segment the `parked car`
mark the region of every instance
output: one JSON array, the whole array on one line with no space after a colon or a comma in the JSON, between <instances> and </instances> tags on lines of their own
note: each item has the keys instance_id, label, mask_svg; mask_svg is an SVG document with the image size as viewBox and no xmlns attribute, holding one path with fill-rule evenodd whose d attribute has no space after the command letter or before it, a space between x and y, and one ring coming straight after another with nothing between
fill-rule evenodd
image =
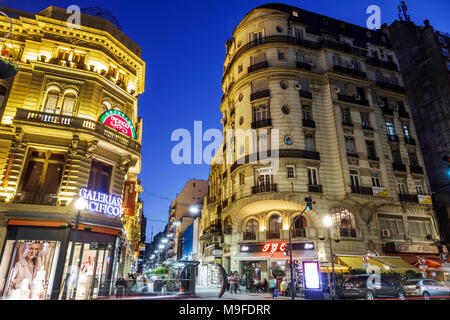
<instances>
[{"instance_id":1,"label":"parked car","mask_svg":"<svg viewBox=\"0 0 450 320\"><path fill-rule=\"evenodd\" d=\"M408 280L404 283L403 287L407 296L418 296L422 297L428 301L431 297L444 297L448 298L450 294L450 286L447 285L432 279L411 279L413 280Z\"/></svg>"},{"instance_id":2,"label":"parked car","mask_svg":"<svg viewBox=\"0 0 450 320\"><path fill-rule=\"evenodd\" d=\"M340 291L340 297L343 298L372 300L376 298L396 298L404 300L406 296L404 290L400 284L396 284L385 278L377 275L362 274L360 275L354 275L345 280Z\"/></svg>"}]
</instances>

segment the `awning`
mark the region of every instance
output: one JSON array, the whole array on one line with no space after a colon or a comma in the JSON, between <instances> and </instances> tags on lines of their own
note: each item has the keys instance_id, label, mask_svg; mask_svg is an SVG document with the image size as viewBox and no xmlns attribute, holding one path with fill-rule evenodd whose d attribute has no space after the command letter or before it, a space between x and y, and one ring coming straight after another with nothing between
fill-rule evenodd
<instances>
[{"instance_id":1,"label":"awning","mask_svg":"<svg viewBox=\"0 0 450 320\"><path fill-rule=\"evenodd\" d=\"M349 268L347 269L353 269L357 268L362 269L368 268L363 266L363 262L361 256L337 256L337 260L338 265L340 265L345 264L343 265ZM382 269L385 269L385 266L381 263L371 257L370 256L369 262L370 266L376 266Z\"/></svg>"},{"instance_id":2,"label":"awning","mask_svg":"<svg viewBox=\"0 0 450 320\"><path fill-rule=\"evenodd\" d=\"M288 254L287 256L282 252L276 252L273 254L269 252L241 252L233 257L237 260L287 260L290 258ZM302 260L313 260L317 259L316 251L310 251L292 250L293 259Z\"/></svg>"},{"instance_id":3,"label":"awning","mask_svg":"<svg viewBox=\"0 0 450 320\"><path fill-rule=\"evenodd\" d=\"M400 257L382 257L376 256L372 258L375 259L387 266L392 270L395 271L402 271L411 270L416 271L417 269L416 267L404 260Z\"/></svg>"},{"instance_id":4,"label":"awning","mask_svg":"<svg viewBox=\"0 0 450 320\"><path fill-rule=\"evenodd\" d=\"M417 268L419 268L420 264L418 260L418 258L423 258L428 268L433 269L438 269L442 268L442 263L439 257L439 256L422 255L418 255L410 254L409 255L405 254L399 254L398 256L402 257L401 258Z\"/></svg>"}]
</instances>

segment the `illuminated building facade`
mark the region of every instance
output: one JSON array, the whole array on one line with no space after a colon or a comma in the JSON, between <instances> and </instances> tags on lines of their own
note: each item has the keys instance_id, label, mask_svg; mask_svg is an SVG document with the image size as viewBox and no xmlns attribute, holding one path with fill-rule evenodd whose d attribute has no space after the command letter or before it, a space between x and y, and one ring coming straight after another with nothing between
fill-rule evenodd
<instances>
[{"instance_id":1,"label":"illuminated building facade","mask_svg":"<svg viewBox=\"0 0 450 320\"><path fill-rule=\"evenodd\" d=\"M58 299L64 296L68 299L87 299L114 292L112 285L119 272L131 272L136 265L136 255L139 251L140 221L142 214L142 204L138 199L142 189L137 177L141 170L142 119L138 117L138 95L144 91L145 64L141 57L141 49L107 19L82 14L80 28L72 28L66 23L68 16L65 8L49 7L35 14L0 7L11 19L13 33L3 44L2 57L14 58L21 66L15 78L0 81L1 100L0 111L0 246L1 253L0 272L0 293L4 299ZM88 206L80 215L72 266L68 268L76 221L75 199L80 197L88 199ZM6 35L9 25L8 19L1 17L0 22L2 36ZM34 272L21 272L28 265ZM118 210L123 213L117 217Z\"/></svg>"},{"instance_id":2,"label":"illuminated building facade","mask_svg":"<svg viewBox=\"0 0 450 320\"><path fill-rule=\"evenodd\" d=\"M202 264L212 266L215 261L222 262L227 272L238 271L243 277L248 268L253 268L257 278L266 279L278 268L288 276L287 258L279 248L289 239L288 229L305 206L305 197L311 196L315 204L293 223L294 260L319 260L324 271L330 265L330 250L323 218L328 215L333 219L332 238L340 241L332 244L337 268L341 270L357 267L342 257L359 257L366 253L380 257L393 255L412 258L426 254L436 258L443 248L434 244L440 238L433 209L430 202L430 190L414 126L410 118L402 79L388 36L380 31L373 31L341 21L282 4L267 4L250 11L233 31L232 39L226 41L226 52L222 82L223 95L220 107L224 134L228 130L235 129L235 135L226 135L222 146L214 157L210 170L209 193L205 200L201 223L200 249ZM266 145L271 152L268 164L256 160L256 154ZM240 140L238 129L252 133ZM265 245L273 245L277 249L264 251Z\"/></svg>"}]
</instances>

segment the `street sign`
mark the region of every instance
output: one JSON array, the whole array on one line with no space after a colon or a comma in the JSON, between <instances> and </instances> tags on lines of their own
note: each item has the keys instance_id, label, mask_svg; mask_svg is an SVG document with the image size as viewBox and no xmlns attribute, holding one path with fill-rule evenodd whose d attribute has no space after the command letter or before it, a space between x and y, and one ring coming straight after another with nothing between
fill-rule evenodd
<instances>
[{"instance_id":1,"label":"street sign","mask_svg":"<svg viewBox=\"0 0 450 320\"><path fill-rule=\"evenodd\" d=\"M449 259L449 254L447 253L441 253L440 257L443 262L447 262Z\"/></svg>"},{"instance_id":2,"label":"street sign","mask_svg":"<svg viewBox=\"0 0 450 320\"><path fill-rule=\"evenodd\" d=\"M368 255L362 255L362 261L365 263L369 262L369 258L370 259Z\"/></svg>"},{"instance_id":3,"label":"street sign","mask_svg":"<svg viewBox=\"0 0 450 320\"><path fill-rule=\"evenodd\" d=\"M212 251L214 257L221 257L223 253L222 249L215 249L214 251L213 249L213 253Z\"/></svg>"},{"instance_id":4,"label":"street sign","mask_svg":"<svg viewBox=\"0 0 450 320\"><path fill-rule=\"evenodd\" d=\"M369 268L370 266L370 264L368 263L364 263L361 265L365 268Z\"/></svg>"},{"instance_id":5,"label":"street sign","mask_svg":"<svg viewBox=\"0 0 450 320\"><path fill-rule=\"evenodd\" d=\"M424 258L420 257L418 257L418 261L420 265L426 265L426 260Z\"/></svg>"}]
</instances>

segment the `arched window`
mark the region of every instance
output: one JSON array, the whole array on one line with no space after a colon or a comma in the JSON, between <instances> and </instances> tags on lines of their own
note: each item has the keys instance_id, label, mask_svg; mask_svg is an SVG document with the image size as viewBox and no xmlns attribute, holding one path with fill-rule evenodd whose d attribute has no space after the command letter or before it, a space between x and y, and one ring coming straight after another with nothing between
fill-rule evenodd
<instances>
[{"instance_id":1,"label":"arched window","mask_svg":"<svg viewBox=\"0 0 450 320\"><path fill-rule=\"evenodd\" d=\"M55 113L56 111L57 106L59 98L59 92L56 90L50 90L47 94L46 102L45 103L44 112L49 113Z\"/></svg>"},{"instance_id":2,"label":"arched window","mask_svg":"<svg viewBox=\"0 0 450 320\"><path fill-rule=\"evenodd\" d=\"M71 92L65 94L63 100L62 108L61 110L61 114L67 116L72 116L74 111L77 98L75 94Z\"/></svg>"},{"instance_id":3,"label":"arched window","mask_svg":"<svg viewBox=\"0 0 450 320\"><path fill-rule=\"evenodd\" d=\"M354 228L354 220L353 216L351 212L345 208L341 207L336 207L338 208L333 208L330 210L331 218L333 219L334 223L340 230L341 237L356 237L356 232Z\"/></svg>"},{"instance_id":4,"label":"arched window","mask_svg":"<svg viewBox=\"0 0 450 320\"><path fill-rule=\"evenodd\" d=\"M269 228L267 238L272 239L276 239L280 238L280 234L281 226L282 219L280 215L276 214L274 215L272 215L269 219Z\"/></svg>"},{"instance_id":5,"label":"arched window","mask_svg":"<svg viewBox=\"0 0 450 320\"><path fill-rule=\"evenodd\" d=\"M254 219L251 219L247 222L244 234L244 240L256 240L256 234L258 231L259 230L259 226L258 222Z\"/></svg>"},{"instance_id":6,"label":"arched window","mask_svg":"<svg viewBox=\"0 0 450 320\"><path fill-rule=\"evenodd\" d=\"M297 237L306 237L306 234L305 229L307 226L306 218L304 216L300 216L302 217L296 219L294 225L294 236Z\"/></svg>"}]
</instances>

